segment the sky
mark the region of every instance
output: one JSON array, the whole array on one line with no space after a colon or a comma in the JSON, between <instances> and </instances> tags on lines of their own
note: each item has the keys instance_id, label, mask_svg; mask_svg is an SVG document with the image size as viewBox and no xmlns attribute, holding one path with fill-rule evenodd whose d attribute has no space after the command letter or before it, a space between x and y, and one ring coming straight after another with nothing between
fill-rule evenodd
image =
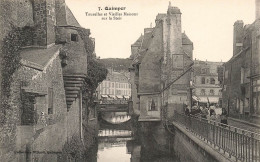
<instances>
[{"instance_id":1,"label":"sky","mask_svg":"<svg viewBox=\"0 0 260 162\"><path fill-rule=\"evenodd\" d=\"M102 58L128 58L131 54L131 46L139 37L145 28L155 25L155 18L158 13L166 13L169 4L169 0L156 0L152 1L148 0L66 0L66 3L82 27L91 29L91 37L95 38L96 48L96 54ZM238 20L243 20L245 24L251 24L255 19L255 0L172 0L171 5L180 8L182 15L182 31L185 32L194 44L194 59L213 61L221 61L226 62L232 57L233 51L233 23ZM115 12L122 13L138 13L138 16L122 16L120 20L101 20L102 16L86 16L86 12L90 13L94 13L98 12L103 13ZM125 11L109 11L105 10L105 7L125 7ZM99 11L98 7L104 10Z\"/></svg>"}]
</instances>

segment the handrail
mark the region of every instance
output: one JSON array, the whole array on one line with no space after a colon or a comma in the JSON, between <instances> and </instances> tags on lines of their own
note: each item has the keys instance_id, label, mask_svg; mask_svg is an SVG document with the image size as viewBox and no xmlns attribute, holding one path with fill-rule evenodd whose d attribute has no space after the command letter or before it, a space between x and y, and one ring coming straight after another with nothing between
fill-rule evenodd
<instances>
[{"instance_id":1,"label":"handrail","mask_svg":"<svg viewBox=\"0 0 260 162\"><path fill-rule=\"evenodd\" d=\"M231 126L227 125L211 120L209 120L191 115L189 116L175 112L174 121L184 126L188 129L194 134L198 136L203 140L210 143L212 145L220 152L220 150L229 154L229 157L233 156L236 160L245 161L260 161L260 134L246 130Z\"/></svg>"},{"instance_id":2,"label":"handrail","mask_svg":"<svg viewBox=\"0 0 260 162\"><path fill-rule=\"evenodd\" d=\"M256 136L254 137L258 137L260 140L260 133L251 131L244 129L229 125L224 124L214 120L207 119L203 119L203 120L205 120L211 123L215 123L214 122L218 125L224 125L225 127L229 127L235 129L235 127L238 131L242 132L244 132L242 131L247 132L247 134L251 134L252 133ZM197 118L201 119L203 118L201 118L201 114L197 115L190 115L191 117L196 118Z\"/></svg>"}]
</instances>

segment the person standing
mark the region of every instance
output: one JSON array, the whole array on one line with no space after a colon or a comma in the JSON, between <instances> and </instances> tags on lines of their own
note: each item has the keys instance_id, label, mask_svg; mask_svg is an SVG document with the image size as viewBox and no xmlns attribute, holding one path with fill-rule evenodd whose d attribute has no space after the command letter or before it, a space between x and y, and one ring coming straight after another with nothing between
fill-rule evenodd
<instances>
[{"instance_id":1,"label":"person standing","mask_svg":"<svg viewBox=\"0 0 260 162\"><path fill-rule=\"evenodd\" d=\"M227 114L228 116L226 109L224 108L222 108L222 112L220 117L221 119L221 125L226 127L227 124L228 126L227 119ZM224 126L224 124L225 124L225 125Z\"/></svg>"},{"instance_id":2,"label":"person standing","mask_svg":"<svg viewBox=\"0 0 260 162\"><path fill-rule=\"evenodd\" d=\"M206 107L204 106L203 106L201 111L202 113L201 117L205 119L207 119L208 111Z\"/></svg>"}]
</instances>

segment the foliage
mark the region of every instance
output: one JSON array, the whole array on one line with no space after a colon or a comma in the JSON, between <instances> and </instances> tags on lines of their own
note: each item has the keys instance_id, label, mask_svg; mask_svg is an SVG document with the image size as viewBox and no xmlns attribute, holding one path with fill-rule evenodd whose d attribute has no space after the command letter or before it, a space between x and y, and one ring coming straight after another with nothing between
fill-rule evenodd
<instances>
[{"instance_id":1,"label":"foliage","mask_svg":"<svg viewBox=\"0 0 260 162\"><path fill-rule=\"evenodd\" d=\"M83 87L84 91L83 92L83 96L86 101L87 107L91 107L94 106L94 96L93 96L99 83L106 79L106 78L108 71L102 64L98 62L95 56L94 54L93 56L94 50L94 45L92 41L89 37L90 32L88 29L80 28L79 27L78 31L81 38L84 42L84 46L86 50L88 56L87 71L87 76L84 82L84 86Z\"/></svg>"},{"instance_id":2,"label":"foliage","mask_svg":"<svg viewBox=\"0 0 260 162\"><path fill-rule=\"evenodd\" d=\"M99 62L103 64L106 68L112 68L116 71L128 71L128 68L131 66L132 60L128 59L118 58L106 58L104 59L100 59Z\"/></svg>"},{"instance_id":3,"label":"foliage","mask_svg":"<svg viewBox=\"0 0 260 162\"><path fill-rule=\"evenodd\" d=\"M20 67L20 62L21 58L20 55L21 47L27 45L32 44L32 35L34 28L30 27L22 27L24 28L16 27L11 24L11 29L10 31L3 40L2 52L3 54L2 67L2 77L1 88L2 98L1 103L2 107L1 112L1 119L3 120L0 122L4 124L6 111L11 108L8 102L10 95L10 87L13 80L12 76L16 70Z\"/></svg>"}]
</instances>

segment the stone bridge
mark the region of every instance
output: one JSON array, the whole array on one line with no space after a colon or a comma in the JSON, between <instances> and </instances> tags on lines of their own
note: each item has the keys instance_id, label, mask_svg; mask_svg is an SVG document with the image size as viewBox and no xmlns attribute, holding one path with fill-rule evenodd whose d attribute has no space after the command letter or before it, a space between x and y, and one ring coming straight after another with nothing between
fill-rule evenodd
<instances>
[{"instance_id":1,"label":"stone bridge","mask_svg":"<svg viewBox=\"0 0 260 162\"><path fill-rule=\"evenodd\" d=\"M97 106L97 111L100 112L129 112L128 100L99 100Z\"/></svg>"}]
</instances>

